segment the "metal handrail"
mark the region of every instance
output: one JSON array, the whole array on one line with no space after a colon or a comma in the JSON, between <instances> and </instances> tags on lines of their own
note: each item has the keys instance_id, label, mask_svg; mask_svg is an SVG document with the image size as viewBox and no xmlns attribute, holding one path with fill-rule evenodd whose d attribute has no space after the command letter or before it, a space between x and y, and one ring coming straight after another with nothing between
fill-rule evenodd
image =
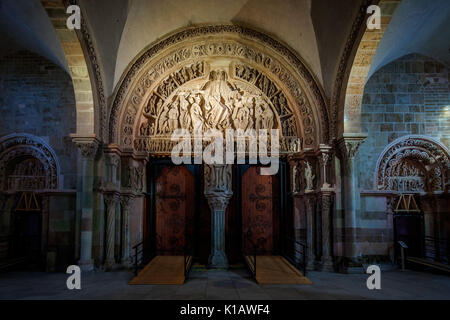
<instances>
[{"instance_id":1,"label":"metal handrail","mask_svg":"<svg viewBox=\"0 0 450 320\"><path fill-rule=\"evenodd\" d=\"M135 251L134 258L134 272L135 276L137 276L139 267L140 264L138 263L139 253L143 253L143 247L144 241L142 241L131 247L133 248L131 249ZM139 252L139 247L142 247L142 250L140 251ZM142 264L142 261L141 262Z\"/></svg>"},{"instance_id":2,"label":"metal handrail","mask_svg":"<svg viewBox=\"0 0 450 320\"><path fill-rule=\"evenodd\" d=\"M304 243L291 237L287 236L285 236L285 240L291 241L293 244L293 251L299 253L302 258L301 271L302 269L303 273L304 277L306 274L306 263L307 245ZM285 251L284 255L289 261L295 265L296 265L297 269L300 269L299 266L300 264L295 262L295 254L293 258L291 258ZM297 249L296 245L298 245L303 249Z\"/></svg>"}]
</instances>

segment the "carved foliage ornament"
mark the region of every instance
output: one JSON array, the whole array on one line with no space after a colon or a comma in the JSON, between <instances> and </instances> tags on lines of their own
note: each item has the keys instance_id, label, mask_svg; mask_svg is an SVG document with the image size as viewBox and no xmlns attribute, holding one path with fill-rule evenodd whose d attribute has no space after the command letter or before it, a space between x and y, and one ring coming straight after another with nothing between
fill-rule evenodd
<instances>
[{"instance_id":1,"label":"carved foliage ornament","mask_svg":"<svg viewBox=\"0 0 450 320\"><path fill-rule=\"evenodd\" d=\"M396 140L387 147L381 155L377 163L376 176L376 188L379 190L390 190L404 192L410 191L415 192L426 191L424 192L445 191L448 187L449 183L450 165L449 153L445 146L429 138L418 136L408 136Z\"/></svg>"},{"instance_id":2,"label":"carved foliage ornament","mask_svg":"<svg viewBox=\"0 0 450 320\"><path fill-rule=\"evenodd\" d=\"M56 155L49 145L41 139L35 136L27 134L14 134L0 138L0 189L7 190L12 190L25 189L29 190L44 189L57 189L59 185L59 165L57 161Z\"/></svg>"},{"instance_id":3,"label":"carved foliage ornament","mask_svg":"<svg viewBox=\"0 0 450 320\"><path fill-rule=\"evenodd\" d=\"M120 137L120 144L131 147L134 134L133 129L138 111L143 98L151 87L159 86L156 92L160 98L164 98L183 83L183 79L189 78L188 69L167 78L169 70L173 70L176 65L186 64L187 61L198 60L204 57L213 56L229 57L247 60L261 69L274 75L287 89L300 109L300 113L308 115L304 118L305 130L305 145L315 144L319 133L314 130L320 121L324 135L320 139L325 140L327 136L327 113L324 100L314 80L305 67L294 54L274 40L263 34L246 28L235 26L204 26L206 27L191 28L176 34L158 43L142 55L130 68L116 95L112 108L110 119L110 141L117 141ZM233 40L227 41L223 40L226 34L239 34L270 48L279 55L296 70L297 74L309 91L320 116L320 120L313 121L313 110L300 85L291 73L286 70L281 63L274 58ZM182 41L207 35L211 36L220 35L221 41L203 40L197 44L189 44L172 52L162 59L150 66L159 52L171 46L179 46ZM269 84L264 75L257 79L248 78L258 86L263 87L269 95L275 94L275 88ZM117 135L120 114L122 113L120 125L120 136ZM157 98L153 98L152 104L160 103ZM125 110L121 111L121 106L125 106ZM147 108L147 113L151 112L151 108ZM127 124L126 129L123 124Z\"/></svg>"}]
</instances>

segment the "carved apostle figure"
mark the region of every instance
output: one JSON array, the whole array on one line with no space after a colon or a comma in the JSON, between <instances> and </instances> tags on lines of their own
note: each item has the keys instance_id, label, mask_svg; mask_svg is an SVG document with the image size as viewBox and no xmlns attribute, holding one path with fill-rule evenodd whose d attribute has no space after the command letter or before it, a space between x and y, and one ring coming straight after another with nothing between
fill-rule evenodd
<instances>
[{"instance_id":1,"label":"carved apostle figure","mask_svg":"<svg viewBox=\"0 0 450 320\"><path fill-rule=\"evenodd\" d=\"M163 133L161 134L167 133L168 125L168 119L169 107L166 105L163 109L160 115L158 122L159 133Z\"/></svg>"},{"instance_id":2,"label":"carved apostle figure","mask_svg":"<svg viewBox=\"0 0 450 320\"><path fill-rule=\"evenodd\" d=\"M186 98L184 94L180 94L179 98L180 110L180 117L181 127L185 129L189 129L191 125L191 119L189 113L188 106L189 108L189 103Z\"/></svg>"},{"instance_id":3,"label":"carved apostle figure","mask_svg":"<svg viewBox=\"0 0 450 320\"><path fill-rule=\"evenodd\" d=\"M191 105L190 112L194 135L196 133L201 133L203 129L203 113L202 109L200 105L201 100L199 95L194 96L196 97L189 96L189 101Z\"/></svg>"},{"instance_id":4,"label":"carved apostle figure","mask_svg":"<svg viewBox=\"0 0 450 320\"><path fill-rule=\"evenodd\" d=\"M269 130L273 128L274 119L274 115L269 105L264 101L262 103L264 110L262 114L262 120L263 128Z\"/></svg>"},{"instance_id":5,"label":"carved apostle figure","mask_svg":"<svg viewBox=\"0 0 450 320\"><path fill-rule=\"evenodd\" d=\"M173 103L169 111L168 116L168 120L169 132L173 132L174 130L178 129L179 125L178 119L179 117L178 102L176 101L177 102Z\"/></svg>"}]
</instances>

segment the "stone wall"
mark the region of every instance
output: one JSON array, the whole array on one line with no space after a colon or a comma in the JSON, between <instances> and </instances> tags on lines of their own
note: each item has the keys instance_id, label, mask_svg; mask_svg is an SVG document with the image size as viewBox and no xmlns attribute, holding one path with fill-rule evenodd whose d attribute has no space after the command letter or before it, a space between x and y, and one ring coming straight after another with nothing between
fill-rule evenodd
<instances>
[{"instance_id":1,"label":"stone wall","mask_svg":"<svg viewBox=\"0 0 450 320\"><path fill-rule=\"evenodd\" d=\"M359 150L357 158L359 169L359 186L361 191L375 190L375 173L377 160L387 145L399 137L412 134L428 136L441 142L448 147L450 142L450 108L449 69L436 61L420 55L412 54L401 58L387 65L374 74L366 84L363 100L362 111L362 131L368 133L368 137ZM361 233L357 245L360 250L361 256L372 257L367 260L384 260L382 256L393 258L393 241L394 233L392 223L392 214L389 214L388 197L374 193L362 193L361 196L358 224Z\"/></svg>"},{"instance_id":2,"label":"stone wall","mask_svg":"<svg viewBox=\"0 0 450 320\"><path fill-rule=\"evenodd\" d=\"M448 147L450 143L450 106L449 69L434 60L414 53L401 58L387 65L375 73L366 84L363 98L362 111L362 131L370 134L361 146L358 155L360 166L360 188L364 190L373 190L376 163L380 155L386 146L399 137L411 134L416 134L428 136L440 141Z\"/></svg>"},{"instance_id":3,"label":"stone wall","mask_svg":"<svg viewBox=\"0 0 450 320\"><path fill-rule=\"evenodd\" d=\"M59 190L53 190L43 193L38 189L38 198L43 203L41 212L42 218L42 265L49 271L62 271L69 265L74 263L75 223L75 213L77 178L77 150L71 140L69 135L76 132L75 98L71 79L63 69L42 57L27 51L21 51L9 56L0 57L0 136L16 133L27 133L40 137L49 144L55 152L61 169ZM3 195L6 202L0 209L0 235L11 236L13 231L12 219L17 200L18 194Z\"/></svg>"},{"instance_id":4,"label":"stone wall","mask_svg":"<svg viewBox=\"0 0 450 320\"><path fill-rule=\"evenodd\" d=\"M73 161L77 151L69 136L70 133L75 133L76 123L75 98L71 79L63 69L42 57L27 51L22 51L9 56L0 57L0 111L1 117L0 136L15 133L29 133L40 137L49 143L57 155L61 168L63 189L76 189L76 161Z\"/></svg>"}]
</instances>

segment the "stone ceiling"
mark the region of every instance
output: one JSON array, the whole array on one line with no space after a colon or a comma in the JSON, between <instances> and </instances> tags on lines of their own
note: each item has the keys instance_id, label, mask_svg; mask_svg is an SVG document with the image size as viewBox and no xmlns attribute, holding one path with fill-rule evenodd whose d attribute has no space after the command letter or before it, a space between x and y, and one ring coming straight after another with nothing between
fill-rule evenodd
<instances>
[{"instance_id":1,"label":"stone ceiling","mask_svg":"<svg viewBox=\"0 0 450 320\"><path fill-rule=\"evenodd\" d=\"M361 0L332 1L328 0L229 0L225 1L215 0L173 0L169 1L129 0L79 0L84 9L95 40L105 79L106 96L111 96L127 66L146 48L164 36L187 26L213 23L222 24L227 23L244 25L265 32L289 46L299 55L322 86L327 96L331 94L341 54L346 42L353 21L357 14ZM422 0L404 0L398 9L375 57L371 73L391 61L405 54L416 52L433 57L448 65L449 59L449 37L442 37L443 30L449 30L449 21L450 7L447 0L426 1ZM8 54L17 49L23 48L38 53L67 70L67 63L55 32L39 0L3 0L0 5L0 34L4 40L0 46L0 55Z\"/></svg>"}]
</instances>

